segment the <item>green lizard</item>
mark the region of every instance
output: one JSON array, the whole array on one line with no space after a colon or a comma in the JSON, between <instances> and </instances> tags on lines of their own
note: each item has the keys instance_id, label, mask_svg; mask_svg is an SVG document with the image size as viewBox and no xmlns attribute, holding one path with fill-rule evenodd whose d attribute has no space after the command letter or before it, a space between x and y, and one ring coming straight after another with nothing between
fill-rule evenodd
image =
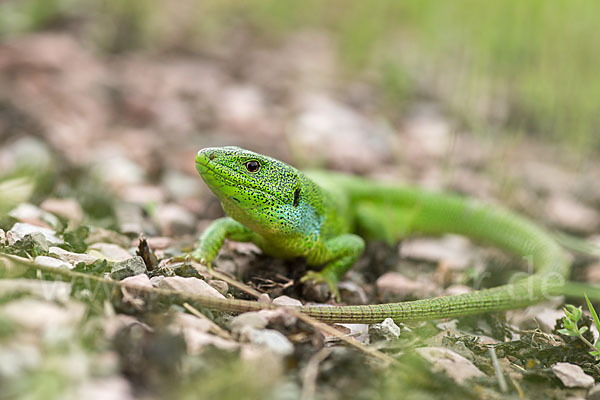
<instances>
[{"instance_id":1,"label":"green lizard","mask_svg":"<svg viewBox=\"0 0 600 400\"><path fill-rule=\"evenodd\" d=\"M525 219L500 208L489 206L474 200L453 195L433 193L416 188L395 186L345 174L321 171L303 173L293 167L275 159L236 147L200 149L196 157L196 167L203 180L220 201L224 210L230 216L215 220L201 236L193 257L209 267L226 239L254 243L267 254L282 258L305 257L309 266L323 267L319 272L310 271L302 281L324 282L336 294L338 280L352 266L364 249L363 237L393 242L412 234L428 234L456 233L505 250L517 256L528 258L535 270L534 274L503 286L457 295L397 303L357 306L304 306L299 310L326 322L377 322L389 317L399 321L432 319L519 308L560 294L578 292L577 284L565 284L570 268L570 256L544 229ZM214 308L241 311L261 308L242 301L231 300L211 303Z\"/></svg>"}]
</instances>

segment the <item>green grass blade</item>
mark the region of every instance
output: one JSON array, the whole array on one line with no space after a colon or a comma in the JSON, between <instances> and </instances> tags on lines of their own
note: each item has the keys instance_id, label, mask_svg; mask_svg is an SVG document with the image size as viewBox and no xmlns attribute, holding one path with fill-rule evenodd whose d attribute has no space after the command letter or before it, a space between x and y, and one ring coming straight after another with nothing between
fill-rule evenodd
<instances>
[{"instance_id":1,"label":"green grass blade","mask_svg":"<svg viewBox=\"0 0 600 400\"><path fill-rule=\"evenodd\" d=\"M596 312L592 304L587 295L588 294L584 294L588 308L589 308L590 312L592 315L596 328L600 331L600 321Z\"/></svg>"}]
</instances>

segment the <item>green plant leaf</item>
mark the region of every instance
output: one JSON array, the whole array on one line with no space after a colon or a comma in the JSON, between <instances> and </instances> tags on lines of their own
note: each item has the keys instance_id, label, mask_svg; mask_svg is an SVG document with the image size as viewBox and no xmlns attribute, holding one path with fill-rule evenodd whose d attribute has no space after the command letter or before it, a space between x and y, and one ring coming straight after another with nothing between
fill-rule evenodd
<instances>
[{"instance_id":1,"label":"green plant leaf","mask_svg":"<svg viewBox=\"0 0 600 400\"><path fill-rule=\"evenodd\" d=\"M564 328L570 331L576 330L576 323L570 319L569 320L568 316L566 316L562 318L562 320Z\"/></svg>"},{"instance_id":2,"label":"green plant leaf","mask_svg":"<svg viewBox=\"0 0 600 400\"><path fill-rule=\"evenodd\" d=\"M579 308L574 306L570 304L567 304L563 309L567 318L571 321L575 323L577 323L581 317L582 316L582 312L580 306Z\"/></svg>"},{"instance_id":3,"label":"green plant leaf","mask_svg":"<svg viewBox=\"0 0 600 400\"><path fill-rule=\"evenodd\" d=\"M600 320L592 304L587 295L588 294L584 294L588 308L592 316L594 323L594 324L599 332L600 332Z\"/></svg>"},{"instance_id":4,"label":"green plant leaf","mask_svg":"<svg viewBox=\"0 0 600 400\"><path fill-rule=\"evenodd\" d=\"M564 335L571 336L577 336L572 331L565 329L562 329L558 330L559 333Z\"/></svg>"}]
</instances>

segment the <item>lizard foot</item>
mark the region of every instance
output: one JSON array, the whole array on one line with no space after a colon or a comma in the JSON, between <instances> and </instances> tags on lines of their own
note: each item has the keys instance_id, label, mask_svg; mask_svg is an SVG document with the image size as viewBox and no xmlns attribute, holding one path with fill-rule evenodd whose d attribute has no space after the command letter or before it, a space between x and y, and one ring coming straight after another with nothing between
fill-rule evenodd
<instances>
[{"instance_id":1,"label":"lizard foot","mask_svg":"<svg viewBox=\"0 0 600 400\"><path fill-rule=\"evenodd\" d=\"M338 282L337 277L333 274L327 273L323 271L309 271L301 278L301 282L310 286L314 289L314 292L318 292L318 286L326 286L329 292L334 298L338 303L340 300L340 294L337 286Z\"/></svg>"},{"instance_id":2,"label":"lizard foot","mask_svg":"<svg viewBox=\"0 0 600 400\"><path fill-rule=\"evenodd\" d=\"M204 255L203 255L199 249L197 249L190 253L189 254L190 256L201 264L205 266L210 269L212 268L212 262L207 260Z\"/></svg>"}]
</instances>

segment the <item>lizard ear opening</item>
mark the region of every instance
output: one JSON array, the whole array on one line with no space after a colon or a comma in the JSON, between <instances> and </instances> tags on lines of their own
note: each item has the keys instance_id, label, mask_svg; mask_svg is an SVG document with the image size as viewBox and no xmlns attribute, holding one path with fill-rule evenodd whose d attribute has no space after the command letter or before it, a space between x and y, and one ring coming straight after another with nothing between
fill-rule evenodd
<instances>
[{"instance_id":1,"label":"lizard ear opening","mask_svg":"<svg viewBox=\"0 0 600 400\"><path fill-rule=\"evenodd\" d=\"M299 205L300 191L299 187L298 189L297 187L294 192L293 206L296 207Z\"/></svg>"}]
</instances>

